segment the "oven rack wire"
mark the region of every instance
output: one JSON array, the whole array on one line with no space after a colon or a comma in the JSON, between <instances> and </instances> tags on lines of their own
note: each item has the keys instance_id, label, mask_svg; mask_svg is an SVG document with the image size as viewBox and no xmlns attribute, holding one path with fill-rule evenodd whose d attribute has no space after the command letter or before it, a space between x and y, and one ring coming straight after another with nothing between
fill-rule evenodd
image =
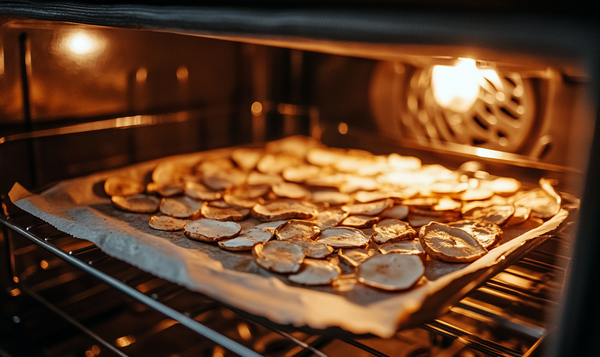
<instances>
[{"instance_id":1,"label":"oven rack wire","mask_svg":"<svg viewBox=\"0 0 600 357\"><path fill-rule=\"evenodd\" d=\"M356 336L337 329L321 331L283 326L233 308L202 294L190 291L178 285L156 277L133 266L105 254L94 244L58 231L47 223L19 209L2 196L4 212L0 219L5 227L52 254L62 264L67 263L98 279L103 283L123 293L131 299L163 314L167 318L145 332L139 332L138 336L151 335L159 324L184 326L216 344L212 356L224 355L226 349L235 355L248 356L274 355L289 356L330 356L331 351L353 350L357 355L387 356L392 355L422 356L425 350L417 348L407 354L400 354L395 348L412 339L414 344L415 334L427 332L433 351L449 350L471 351L465 354L439 354L447 356L530 356L539 352L539 346L549 331L543 319L558 306L554 300L562 289L570 258L557 253L567 250L565 232L553 233L541 247L513 264L464 298L438 319L409 331L399 331L393 338L386 340L372 336ZM17 276L14 258L30 249L15 250L10 247L11 269L17 289L33 298L89 336L107 351L117 356L129 356L123 343L109 341L66 312L66 307L107 288L92 288L58 305L44 298L43 291L60 285L61 279L56 279L57 283L41 283L29 285ZM273 343L275 347L265 348L248 342L244 335L247 328ZM207 312L223 315L229 322L225 327L205 322ZM172 302L184 296L190 301L190 294L196 303L182 307ZM233 324L238 326L238 334L227 331ZM47 269L49 262L41 261L41 269ZM500 341L497 336L512 336ZM188 355L184 353L172 356Z\"/></svg>"}]
</instances>

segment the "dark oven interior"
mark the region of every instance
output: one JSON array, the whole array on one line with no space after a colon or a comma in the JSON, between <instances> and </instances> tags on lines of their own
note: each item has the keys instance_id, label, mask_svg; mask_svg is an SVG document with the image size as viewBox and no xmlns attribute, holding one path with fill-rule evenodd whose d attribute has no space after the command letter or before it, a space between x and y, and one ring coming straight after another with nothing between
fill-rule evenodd
<instances>
[{"instance_id":1,"label":"dark oven interior","mask_svg":"<svg viewBox=\"0 0 600 357\"><path fill-rule=\"evenodd\" d=\"M456 170L466 161L479 161L481 172L511 176L534 186L541 177L552 178L568 203L583 197L594 133L596 109L594 76L597 65L595 27L568 17L558 22L553 13L510 15L506 10L494 15L480 9L469 12L392 8L386 11L297 8L288 12L229 9L214 10L216 19L241 17L215 26L192 8L160 11L152 7L115 8L114 12L92 7L78 20L76 10L59 7L57 13L27 12L15 4L0 20L0 188L3 204L1 241L0 354L54 356L213 356L236 355L303 356L531 356L549 352L542 348L565 334L560 317L577 229L578 211L573 210L568 221L496 275L479 278L472 291L428 323L399 331L390 339L353 334L334 328L319 330L278 325L152 275L103 253L92 243L66 235L12 205L7 195L15 181L36 192L67 179L172 155L233 146L251 146L293 135L313 136L329 146L367 150L375 154L416 155L425 163L439 163ZM442 104L441 93L432 89L436 68L448 68L463 63L463 78L473 70L483 73L475 97ZM277 26L266 20L286 18L294 26ZM153 23L140 14L158 14Z\"/></svg>"}]
</instances>

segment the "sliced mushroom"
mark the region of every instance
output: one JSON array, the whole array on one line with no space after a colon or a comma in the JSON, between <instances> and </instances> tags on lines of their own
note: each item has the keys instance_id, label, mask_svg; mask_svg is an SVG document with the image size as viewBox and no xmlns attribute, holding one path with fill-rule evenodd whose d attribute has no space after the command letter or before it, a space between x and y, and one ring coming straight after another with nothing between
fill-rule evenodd
<instances>
[{"instance_id":1,"label":"sliced mushroom","mask_svg":"<svg viewBox=\"0 0 600 357\"><path fill-rule=\"evenodd\" d=\"M288 241L298 245L302 248L302 250L307 257L318 259L323 259L329 255L333 252L333 248L323 243L313 241L309 239L304 238L300 238L292 238L288 240Z\"/></svg>"},{"instance_id":2,"label":"sliced mushroom","mask_svg":"<svg viewBox=\"0 0 600 357\"><path fill-rule=\"evenodd\" d=\"M144 185L137 181L133 179L125 177L119 176L114 176L107 179L104 184L104 189L107 195L112 196L126 196L135 194L139 194L143 193L145 189Z\"/></svg>"},{"instance_id":3,"label":"sliced mushroom","mask_svg":"<svg viewBox=\"0 0 600 357\"><path fill-rule=\"evenodd\" d=\"M178 218L186 218L191 217L195 213L200 210L201 203L190 198L191 197L184 196L180 197L173 197L163 198L160 203L160 210L163 214Z\"/></svg>"},{"instance_id":4,"label":"sliced mushroom","mask_svg":"<svg viewBox=\"0 0 600 357\"><path fill-rule=\"evenodd\" d=\"M311 240L315 237L320 233L320 229L315 223L307 221L301 220L291 220L281 225L276 229L275 234L278 240L287 240L293 238L303 238Z\"/></svg>"},{"instance_id":5,"label":"sliced mushroom","mask_svg":"<svg viewBox=\"0 0 600 357\"><path fill-rule=\"evenodd\" d=\"M501 225L505 222L514 214L515 210L514 205L492 205L485 207L477 207L472 209L468 211L463 214L463 218L468 219L480 219L488 221L496 224Z\"/></svg>"},{"instance_id":6,"label":"sliced mushroom","mask_svg":"<svg viewBox=\"0 0 600 357\"><path fill-rule=\"evenodd\" d=\"M364 234L361 230L348 227L340 227L336 228L330 228L322 231L317 241L318 242L324 243L334 248L359 248L367 246L369 242L369 237Z\"/></svg>"},{"instance_id":7,"label":"sliced mushroom","mask_svg":"<svg viewBox=\"0 0 600 357\"><path fill-rule=\"evenodd\" d=\"M236 164L242 169L246 171L253 170L260 159L262 155L261 150L254 149L238 148L233 151L231 157Z\"/></svg>"},{"instance_id":8,"label":"sliced mushroom","mask_svg":"<svg viewBox=\"0 0 600 357\"><path fill-rule=\"evenodd\" d=\"M369 228L379 221L380 217L374 216L357 215L353 216L350 216L344 219L339 225L352 227L357 228Z\"/></svg>"},{"instance_id":9,"label":"sliced mushroom","mask_svg":"<svg viewBox=\"0 0 600 357\"><path fill-rule=\"evenodd\" d=\"M160 199L154 196L145 194L134 194L136 195L120 196L111 196L111 202L118 208L126 211L140 213L152 213L158 210L160 203Z\"/></svg>"},{"instance_id":10,"label":"sliced mushroom","mask_svg":"<svg viewBox=\"0 0 600 357\"><path fill-rule=\"evenodd\" d=\"M164 231L176 231L183 230L187 224L191 222L190 220L182 219L175 218L170 216L155 216L157 215L151 217L149 222L149 226L154 229Z\"/></svg>"},{"instance_id":11,"label":"sliced mushroom","mask_svg":"<svg viewBox=\"0 0 600 357\"><path fill-rule=\"evenodd\" d=\"M310 186L319 187L339 188L346 182L347 178L347 174L333 174L329 175L321 174L320 176L314 177L306 180L305 183Z\"/></svg>"},{"instance_id":12,"label":"sliced mushroom","mask_svg":"<svg viewBox=\"0 0 600 357\"><path fill-rule=\"evenodd\" d=\"M302 202L292 201L277 201L264 204L258 204L253 207L251 213L254 217L262 221L273 221L285 219L312 219L317 215L317 211L311 204Z\"/></svg>"},{"instance_id":13,"label":"sliced mushroom","mask_svg":"<svg viewBox=\"0 0 600 357\"><path fill-rule=\"evenodd\" d=\"M409 213L409 209L408 206L402 205L395 205L389 208L388 208L381 212L380 217L383 218L390 218L394 219L403 220L407 218Z\"/></svg>"},{"instance_id":14,"label":"sliced mushroom","mask_svg":"<svg viewBox=\"0 0 600 357\"><path fill-rule=\"evenodd\" d=\"M419 239L422 246L429 255L435 258L448 262L471 262L478 259L487 253L487 250L480 244L478 240L462 229L450 227L441 223L434 222L422 227L419 233Z\"/></svg>"},{"instance_id":15,"label":"sliced mushroom","mask_svg":"<svg viewBox=\"0 0 600 357\"><path fill-rule=\"evenodd\" d=\"M350 215L367 215L372 216L380 214L383 211L393 205L393 201L390 199L385 199L385 200L368 203L360 203L347 206L349 211Z\"/></svg>"},{"instance_id":16,"label":"sliced mushroom","mask_svg":"<svg viewBox=\"0 0 600 357\"><path fill-rule=\"evenodd\" d=\"M454 181L449 181L451 182L445 181L447 182L436 182L429 187L430 191L436 194L445 195L453 195L461 193L467 190L470 186L466 183L462 183Z\"/></svg>"},{"instance_id":17,"label":"sliced mushroom","mask_svg":"<svg viewBox=\"0 0 600 357\"><path fill-rule=\"evenodd\" d=\"M242 170L236 169L231 169L229 170L225 170L212 172L208 175L204 175L202 179L204 184L211 189L215 191L220 191L229 189L235 186L240 185L246 181L246 174Z\"/></svg>"},{"instance_id":18,"label":"sliced mushroom","mask_svg":"<svg viewBox=\"0 0 600 357\"><path fill-rule=\"evenodd\" d=\"M269 270L280 273L294 273L299 270L305 256L301 247L293 243L286 241L270 241L263 243L258 243L253 246L252 251L253 256L257 264L262 267Z\"/></svg>"},{"instance_id":19,"label":"sliced mushroom","mask_svg":"<svg viewBox=\"0 0 600 357\"><path fill-rule=\"evenodd\" d=\"M192 198L201 200L206 201L218 200L222 197L221 193L211 190L201 183L187 181L184 186L184 191L185 195Z\"/></svg>"},{"instance_id":20,"label":"sliced mushroom","mask_svg":"<svg viewBox=\"0 0 600 357\"><path fill-rule=\"evenodd\" d=\"M162 185L157 185L156 188L156 192L162 196L165 197L170 197L180 195L184 193L184 186L181 184L164 184Z\"/></svg>"},{"instance_id":21,"label":"sliced mushroom","mask_svg":"<svg viewBox=\"0 0 600 357\"><path fill-rule=\"evenodd\" d=\"M362 190L368 191L377 189L379 187L379 183L375 179L367 177L355 176L349 176L346 180L340 187L340 192L350 193Z\"/></svg>"},{"instance_id":22,"label":"sliced mushroom","mask_svg":"<svg viewBox=\"0 0 600 357\"><path fill-rule=\"evenodd\" d=\"M249 198L240 197L229 193L227 193L223 195L223 200L229 205L242 207L250 209L261 202L265 201L261 199Z\"/></svg>"},{"instance_id":23,"label":"sliced mushroom","mask_svg":"<svg viewBox=\"0 0 600 357\"><path fill-rule=\"evenodd\" d=\"M156 183L160 186L163 185L182 184L184 181L184 177L189 176L193 167L185 165L180 162L170 160L172 161L164 161L158 164L153 171L152 176L152 181Z\"/></svg>"},{"instance_id":24,"label":"sliced mushroom","mask_svg":"<svg viewBox=\"0 0 600 357\"><path fill-rule=\"evenodd\" d=\"M501 228L494 223L482 220L464 220L450 223L449 222L448 226L462 229L478 240L481 245L485 248L488 249L496 244L501 239L503 232Z\"/></svg>"},{"instance_id":25,"label":"sliced mushroom","mask_svg":"<svg viewBox=\"0 0 600 357\"><path fill-rule=\"evenodd\" d=\"M414 239L416 235L416 231L407 223L399 220L391 219L386 219L378 223L373 226L374 234L373 232L372 238L375 242L379 244L383 244L388 242L406 240L410 240Z\"/></svg>"},{"instance_id":26,"label":"sliced mushroom","mask_svg":"<svg viewBox=\"0 0 600 357\"><path fill-rule=\"evenodd\" d=\"M470 188L460 195L460 199L463 201L478 201L490 199L494 195L494 191L488 188L484 187L480 187L478 188Z\"/></svg>"},{"instance_id":27,"label":"sliced mushroom","mask_svg":"<svg viewBox=\"0 0 600 357\"><path fill-rule=\"evenodd\" d=\"M530 217L531 213L531 209L526 207L520 206L515 206L515 213L505 223L506 226L512 226L519 225L527 221Z\"/></svg>"},{"instance_id":28,"label":"sliced mushroom","mask_svg":"<svg viewBox=\"0 0 600 357\"><path fill-rule=\"evenodd\" d=\"M407 156L403 156L393 153L388 156L388 165L393 169L397 171L410 171L419 170L421 167L421 160L415 157Z\"/></svg>"},{"instance_id":29,"label":"sliced mushroom","mask_svg":"<svg viewBox=\"0 0 600 357\"><path fill-rule=\"evenodd\" d=\"M508 196L512 195L518 191L521 187L521 183L517 180L513 178L502 177L494 180L489 183L489 188L493 190L497 194L503 196Z\"/></svg>"},{"instance_id":30,"label":"sliced mushroom","mask_svg":"<svg viewBox=\"0 0 600 357\"><path fill-rule=\"evenodd\" d=\"M208 219L200 219L189 223L185 228L184 233L188 238L206 242L216 242L221 240L235 237L240 233L242 228L238 223L230 221L226 222Z\"/></svg>"},{"instance_id":31,"label":"sliced mushroom","mask_svg":"<svg viewBox=\"0 0 600 357\"><path fill-rule=\"evenodd\" d=\"M556 197L552 197L546 190L539 188L518 194L512 200L514 204L530 208L533 216L543 219L547 219L552 217L560 211L561 206Z\"/></svg>"},{"instance_id":32,"label":"sliced mushroom","mask_svg":"<svg viewBox=\"0 0 600 357\"><path fill-rule=\"evenodd\" d=\"M415 199L410 199L402 201L402 204L411 208L414 207L422 209L431 209L433 206L437 205L439 200L436 198L413 198Z\"/></svg>"},{"instance_id":33,"label":"sliced mushroom","mask_svg":"<svg viewBox=\"0 0 600 357\"><path fill-rule=\"evenodd\" d=\"M258 171L267 174L279 174L285 169L290 167L294 167L300 164L301 162L299 158L289 155L282 154L276 155L270 154L266 154L259 160L256 167Z\"/></svg>"},{"instance_id":34,"label":"sliced mushroom","mask_svg":"<svg viewBox=\"0 0 600 357\"><path fill-rule=\"evenodd\" d=\"M335 164L339 160L346 156L346 152L342 149L324 148L315 148L308 151L306 158L308 162L314 165L321 166L327 166Z\"/></svg>"},{"instance_id":35,"label":"sliced mushroom","mask_svg":"<svg viewBox=\"0 0 600 357\"><path fill-rule=\"evenodd\" d=\"M273 232L271 229L264 227L256 227L242 233L236 237L231 239L222 240L218 242L219 247L226 250L235 251L246 251L251 249L255 244L259 243L263 243L269 241L273 236Z\"/></svg>"},{"instance_id":36,"label":"sliced mushroom","mask_svg":"<svg viewBox=\"0 0 600 357\"><path fill-rule=\"evenodd\" d=\"M458 201L456 201L448 197L442 197L444 198L440 198L437 204L433 206L433 210L436 211L457 211L460 213L462 207L462 203Z\"/></svg>"},{"instance_id":37,"label":"sliced mushroom","mask_svg":"<svg viewBox=\"0 0 600 357\"><path fill-rule=\"evenodd\" d=\"M324 211L319 212L314 222L322 229L332 228L337 225L349 215L348 210L343 206L341 207L328 209Z\"/></svg>"},{"instance_id":38,"label":"sliced mushroom","mask_svg":"<svg viewBox=\"0 0 600 357\"><path fill-rule=\"evenodd\" d=\"M252 185L266 185L271 186L283 182L283 179L278 175L265 174L255 171L253 171L248 175L247 180L247 184Z\"/></svg>"},{"instance_id":39,"label":"sliced mushroom","mask_svg":"<svg viewBox=\"0 0 600 357\"><path fill-rule=\"evenodd\" d=\"M395 253L406 254L410 254L419 256L423 260L425 260L427 254L418 239L409 241L391 242L383 244L379 247L379 251L384 254Z\"/></svg>"},{"instance_id":40,"label":"sliced mushroom","mask_svg":"<svg viewBox=\"0 0 600 357\"><path fill-rule=\"evenodd\" d=\"M240 221L246 218L250 213L250 209L246 208L221 208L209 206L207 201L202 206L200 211L203 217L210 219L222 221Z\"/></svg>"},{"instance_id":41,"label":"sliced mushroom","mask_svg":"<svg viewBox=\"0 0 600 357\"><path fill-rule=\"evenodd\" d=\"M358 202L362 203L366 203L383 200L389 198L400 201L408 199L412 197L419 192L416 190L407 189L400 191L361 191L354 193L354 199Z\"/></svg>"},{"instance_id":42,"label":"sliced mushroom","mask_svg":"<svg viewBox=\"0 0 600 357\"><path fill-rule=\"evenodd\" d=\"M353 267L357 267L369 258L376 254L375 250L371 249L339 249L338 256L341 260L343 262Z\"/></svg>"},{"instance_id":43,"label":"sliced mushroom","mask_svg":"<svg viewBox=\"0 0 600 357\"><path fill-rule=\"evenodd\" d=\"M310 195L310 191L307 189L299 185L292 183L284 182L272 186L272 191L278 196L282 198L300 199L305 198Z\"/></svg>"},{"instance_id":44,"label":"sliced mushroom","mask_svg":"<svg viewBox=\"0 0 600 357\"><path fill-rule=\"evenodd\" d=\"M289 167L285 169L282 173L283 178L288 181L292 182L301 183L306 181L306 180L314 178L319 176L321 172L321 168L311 165L301 165L296 167Z\"/></svg>"},{"instance_id":45,"label":"sliced mushroom","mask_svg":"<svg viewBox=\"0 0 600 357\"><path fill-rule=\"evenodd\" d=\"M351 196L345 193L338 192L332 191L320 191L318 192L314 192L312 195L311 201L317 203L327 203L330 205L334 206L346 204L353 202L353 200Z\"/></svg>"},{"instance_id":46,"label":"sliced mushroom","mask_svg":"<svg viewBox=\"0 0 600 357\"><path fill-rule=\"evenodd\" d=\"M362 263L358 268L358 280L363 284L380 289L392 291L405 290L411 287L420 280L424 274L425 270L423 263L418 256L405 254L391 253L389 254L375 255Z\"/></svg>"},{"instance_id":47,"label":"sliced mushroom","mask_svg":"<svg viewBox=\"0 0 600 357\"><path fill-rule=\"evenodd\" d=\"M339 278L341 271L339 267L323 260L317 260L305 259L302 268L299 272L288 277L289 280L295 283L305 285L328 285Z\"/></svg>"}]
</instances>

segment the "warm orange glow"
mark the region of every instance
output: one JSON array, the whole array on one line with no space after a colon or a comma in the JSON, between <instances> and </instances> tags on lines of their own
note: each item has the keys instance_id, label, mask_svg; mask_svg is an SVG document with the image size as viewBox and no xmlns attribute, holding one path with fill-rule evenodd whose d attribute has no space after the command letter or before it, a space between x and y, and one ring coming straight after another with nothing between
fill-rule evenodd
<instances>
[{"instance_id":1,"label":"warm orange glow","mask_svg":"<svg viewBox=\"0 0 600 357\"><path fill-rule=\"evenodd\" d=\"M494 150L491 150L483 148L476 148L475 150L476 155L480 157L489 158L495 158L497 159L502 157L502 153Z\"/></svg>"},{"instance_id":2,"label":"warm orange glow","mask_svg":"<svg viewBox=\"0 0 600 357\"><path fill-rule=\"evenodd\" d=\"M21 292L20 289L16 288L11 290L10 291L10 295L13 297L20 295Z\"/></svg>"},{"instance_id":3,"label":"warm orange glow","mask_svg":"<svg viewBox=\"0 0 600 357\"><path fill-rule=\"evenodd\" d=\"M81 65L93 65L95 60L104 52L106 45L106 40L99 32L81 29L77 29L72 31L67 32L59 38L54 46L67 57Z\"/></svg>"},{"instance_id":4,"label":"warm orange glow","mask_svg":"<svg viewBox=\"0 0 600 357\"><path fill-rule=\"evenodd\" d=\"M344 135L348 133L348 125L346 123L342 122L338 124L338 130L340 134Z\"/></svg>"},{"instance_id":5,"label":"warm orange glow","mask_svg":"<svg viewBox=\"0 0 600 357\"><path fill-rule=\"evenodd\" d=\"M243 323L240 323L238 326L238 332L240 336L242 339L247 341L251 339L252 337L250 330L247 324Z\"/></svg>"},{"instance_id":6,"label":"warm orange glow","mask_svg":"<svg viewBox=\"0 0 600 357\"><path fill-rule=\"evenodd\" d=\"M139 83L145 82L147 78L147 69L143 67L141 68L139 68L136 72L136 81Z\"/></svg>"},{"instance_id":7,"label":"warm orange glow","mask_svg":"<svg viewBox=\"0 0 600 357\"><path fill-rule=\"evenodd\" d=\"M91 351L94 355L98 355L101 351L100 347L96 345L93 345L90 350L91 350Z\"/></svg>"},{"instance_id":8,"label":"warm orange glow","mask_svg":"<svg viewBox=\"0 0 600 357\"><path fill-rule=\"evenodd\" d=\"M87 350L85 353L85 356L88 357L94 357L95 355L91 350Z\"/></svg>"},{"instance_id":9,"label":"warm orange glow","mask_svg":"<svg viewBox=\"0 0 600 357\"><path fill-rule=\"evenodd\" d=\"M186 66L180 66L177 70L176 74L178 79L181 81L187 81L189 74L188 70Z\"/></svg>"},{"instance_id":10,"label":"warm orange glow","mask_svg":"<svg viewBox=\"0 0 600 357\"><path fill-rule=\"evenodd\" d=\"M479 94L480 88L479 82L481 75L478 70L475 61L471 59L460 59L455 66L445 66L437 65L433 67L432 76L432 84L433 96L436 102L441 106L455 112L465 112L471 108L477 99Z\"/></svg>"},{"instance_id":11,"label":"warm orange glow","mask_svg":"<svg viewBox=\"0 0 600 357\"><path fill-rule=\"evenodd\" d=\"M41 268L45 270L49 267L49 263L47 261L43 260L40 263Z\"/></svg>"},{"instance_id":12,"label":"warm orange glow","mask_svg":"<svg viewBox=\"0 0 600 357\"><path fill-rule=\"evenodd\" d=\"M117 346L121 347L125 347L130 345L136 342L136 338L135 337L131 335L126 335L128 336L119 337L121 338L116 339L116 342Z\"/></svg>"},{"instance_id":13,"label":"warm orange glow","mask_svg":"<svg viewBox=\"0 0 600 357\"><path fill-rule=\"evenodd\" d=\"M13 280L15 283L19 283L19 278L15 276L14 275Z\"/></svg>"},{"instance_id":14,"label":"warm orange glow","mask_svg":"<svg viewBox=\"0 0 600 357\"><path fill-rule=\"evenodd\" d=\"M261 103L257 101L255 101L251 106L251 111L253 115L258 116L262 114L263 107Z\"/></svg>"},{"instance_id":15,"label":"warm orange glow","mask_svg":"<svg viewBox=\"0 0 600 357\"><path fill-rule=\"evenodd\" d=\"M213 351L212 357L223 357L225 353L225 350L220 346L216 346Z\"/></svg>"}]
</instances>

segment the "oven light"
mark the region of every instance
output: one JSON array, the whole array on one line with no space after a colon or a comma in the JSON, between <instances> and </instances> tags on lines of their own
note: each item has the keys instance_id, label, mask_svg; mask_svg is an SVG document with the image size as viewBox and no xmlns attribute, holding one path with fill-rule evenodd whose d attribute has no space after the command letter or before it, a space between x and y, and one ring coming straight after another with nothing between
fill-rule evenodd
<instances>
[{"instance_id":1,"label":"oven light","mask_svg":"<svg viewBox=\"0 0 600 357\"><path fill-rule=\"evenodd\" d=\"M88 64L93 65L93 62L104 52L106 45L106 39L97 32L79 29L67 32L59 38L55 45L56 49L64 54L64 56L80 64Z\"/></svg>"},{"instance_id":2,"label":"oven light","mask_svg":"<svg viewBox=\"0 0 600 357\"><path fill-rule=\"evenodd\" d=\"M465 112L471 108L477 99L479 94L480 88L479 81L481 76L474 60L471 59L461 58L455 66L447 66L437 65L433 67L431 84L432 83L433 96L436 102L444 108L457 112Z\"/></svg>"}]
</instances>

